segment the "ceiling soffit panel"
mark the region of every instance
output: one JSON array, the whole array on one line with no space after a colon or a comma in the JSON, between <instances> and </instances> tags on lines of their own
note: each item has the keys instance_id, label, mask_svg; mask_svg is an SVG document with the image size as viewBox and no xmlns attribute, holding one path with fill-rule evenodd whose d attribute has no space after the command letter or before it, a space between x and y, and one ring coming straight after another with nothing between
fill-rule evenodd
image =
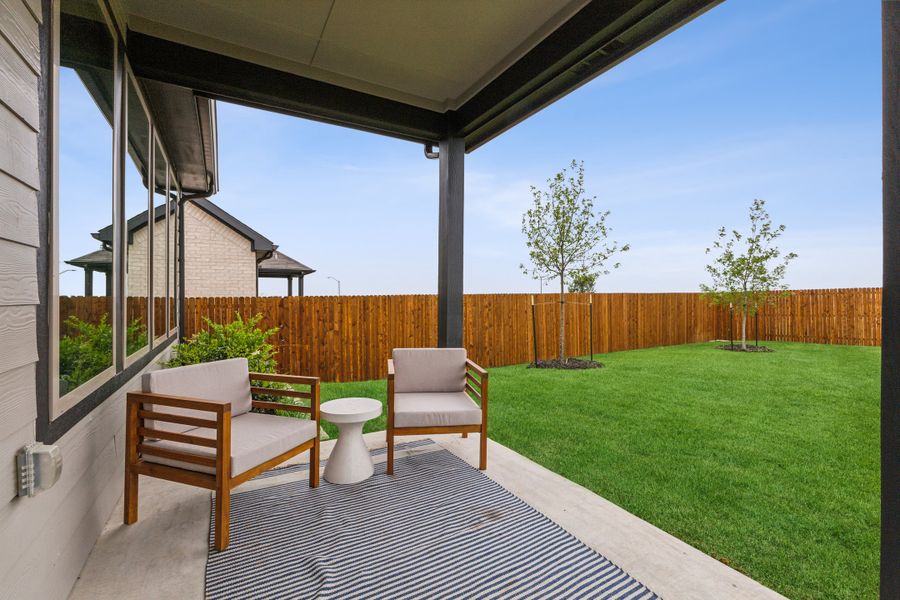
<instances>
[{"instance_id":1,"label":"ceiling soffit panel","mask_svg":"<svg viewBox=\"0 0 900 600\"><path fill-rule=\"evenodd\" d=\"M584 5L587 0L463 0L448 2L441 0L356 2L349 0L324 0L261 2L257 0L129 0L129 27L136 31L352 89L441 112L455 109Z\"/></svg>"}]
</instances>

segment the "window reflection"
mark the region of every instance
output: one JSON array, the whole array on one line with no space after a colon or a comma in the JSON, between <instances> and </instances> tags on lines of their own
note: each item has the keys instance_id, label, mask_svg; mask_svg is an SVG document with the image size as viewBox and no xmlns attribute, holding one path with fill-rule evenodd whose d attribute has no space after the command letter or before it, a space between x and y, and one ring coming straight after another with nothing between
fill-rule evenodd
<instances>
[{"instance_id":1,"label":"window reflection","mask_svg":"<svg viewBox=\"0 0 900 600\"><path fill-rule=\"evenodd\" d=\"M154 338L159 338L167 333L166 313L167 289L167 270L166 259L168 216L166 209L166 203L168 164L158 142L155 146L155 179L153 200L154 210L153 247L152 254L153 274Z\"/></svg>"},{"instance_id":2,"label":"window reflection","mask_svg":"<svg viewBox=\"0 0 900 600\"><path fill-rule=\"evenodd\" d=\"M150 132L148 119L139 98L133 78L129 77L127 91L127 124L128 155L125 161L125 214L127 218L126 230L126 317L127 321L126 342L126 355L130 355L148 345L148 292L150 256L149 252L148 209L149 196L147 175L150 155Z\"/></svg>"},{"instance_id":3,"label":"window reflection","mask_svg":"<svg viewBox=\"0 0 900 600\"><path fill-rule=\"evenodd\" d=\"M58 181L56 215L58 223L59 349L59 395L63 397L113 366L112 296L112 254L111 237L107 240L104 234L111 233L112 211L112 105L114 44L98 7L90 2L64 0L61 5L58 117L59 121Z\"/></svg>"}]
</instances>

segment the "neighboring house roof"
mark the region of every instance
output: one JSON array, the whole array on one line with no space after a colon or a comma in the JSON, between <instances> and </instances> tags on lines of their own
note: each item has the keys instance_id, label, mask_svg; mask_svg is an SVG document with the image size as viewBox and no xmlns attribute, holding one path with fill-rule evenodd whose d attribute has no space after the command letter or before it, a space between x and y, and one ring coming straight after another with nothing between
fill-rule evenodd
<instances>
[{"instance_id":1,"label":"neighboring house roof","mask_svg":"<svg viewBox=\"0 0 900 600\"><path fill-rule=\"evenodd\" d=\"M272 256L260 262L258 268L258 274L262 277L280 277L302 275L307 275L316 271L279 251L274 251Z\"/></svg>"},{"instance_id":2,"label":"neighboring house roof","mask_svg":"<svg viewBox=\"0 0 900 600\"><path fill-rule=\"evenodd\" d=\"M315 270L284 254L276 251L278 246L269 239L247 225L208 199L193 199L188 200L250 241L252 250L256 253L259 266L259 275L265 277L306 275L315 272ZM103 266L111 267L112 224L91 235L103 244L104 248L65 262L74 266L99 269ZM134 233L147 225L147 210L127 220L129 243ZM161 204L154 209L154 221L164 220L165 215L165 205ZM174 212L175 203L170 203L171 211Z\"/></svg>"},{"instance_id":3,"label":"neighboring house roof","mask_svg":"<svg viewBox=\"0 0 900 600\"><path fill-rule=\"evenodd\" d=\"M145 210L127 220L127 227L130 243L133 233L147 225L147 211ZM112 224L111 224L90 235L106 245L111 245L112 241L113 231ZM161 221L165 216L165 205L161 204L154 209L154 217L155 221ZM170 204L172 213L175 209L174 202Z\"/></svg>"},{"instance_id":4,"label":"neighboring house roof","mask_svg":"<svg viewBox=\"0 0 900 600\"><path fill-rule=\"evenodd\" d=\"M258 253L263 254L274 251L277 247L273 242L232 215L208 199L192 199L191 202L250 241L252 250ZM145 226L147 222L147 212L146 210L129 219L127 225L130 239L134 232ZM112 225L108 225L92 235L96 239L106 244L112 244ZM165 205L161 204L156 207L154 217L157 222L165 217ZM171 208L174 212L174 202Z\"/></svg>"},{"instance_id":5,"label":"neighboring house roof","mask_svg":"<svg viewBox=\"0 0 900 600\"><path fill-rule=\"evenodd\" d=\"M251 241L252 249L257 252L268 252L273 251L278 248L273 242L238 219L208 199L195 199L190 201L212 216L216 218L236 231Z\"/></svg>"},{"instance_id":6,"label":"neighboring house roof","mask_svg":"<svg viewBox=\"0 0 900 600\"><path fill-rule=\"evenodd\" d=\"M77 258L65 261L67 264L82 268L90 268L96 270L110 270L112 263L112 251L102 248Z\"/></svg>"}]
</instances>

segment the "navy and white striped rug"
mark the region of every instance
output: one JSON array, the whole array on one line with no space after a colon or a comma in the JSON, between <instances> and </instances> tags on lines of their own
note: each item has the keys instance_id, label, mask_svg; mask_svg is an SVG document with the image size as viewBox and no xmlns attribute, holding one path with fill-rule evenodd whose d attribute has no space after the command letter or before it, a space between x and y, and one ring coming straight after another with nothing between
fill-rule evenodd
<instances>
[{"instance_id":1,"label":"navy and white striped rug","mask_svg":"<svg viewBox=\"0 0 900 600\"><path fill-rule=\"evenodd\" d=\"M374 477L358 484L338 486L323 480L318 490L308 488L307 465L295 465L271 471L234 490L231 502L231 543L225 552L214 551L212 526L206 576L206 596L211 599L242 598L405 598L426 599L449 598L591 598L645 600L659 598L639 582L495 482L429 439L398 446L394 477L385 476L385 463L376 461Z\"/></svg>"}]
</instances>

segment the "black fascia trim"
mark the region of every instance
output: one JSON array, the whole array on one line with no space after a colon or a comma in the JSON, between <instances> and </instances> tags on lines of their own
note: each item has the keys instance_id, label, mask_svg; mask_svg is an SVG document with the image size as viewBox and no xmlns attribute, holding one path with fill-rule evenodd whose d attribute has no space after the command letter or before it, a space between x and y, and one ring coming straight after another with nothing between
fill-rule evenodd
<instances>
[{"instance_id":1,"label":"black fascia trim","mask_svg":"<svg viewBox=\"0 0 900 600\"><path fill-rule=\"evenodd\" d=\"M454 133L466 139L466 152L474 150L558 99L571 92L675 29L718 4L724 0L593 0L459 108L455 114ZM626 33L630 38L628 44L616 39Z\"/></svg>"}]
</instances>

